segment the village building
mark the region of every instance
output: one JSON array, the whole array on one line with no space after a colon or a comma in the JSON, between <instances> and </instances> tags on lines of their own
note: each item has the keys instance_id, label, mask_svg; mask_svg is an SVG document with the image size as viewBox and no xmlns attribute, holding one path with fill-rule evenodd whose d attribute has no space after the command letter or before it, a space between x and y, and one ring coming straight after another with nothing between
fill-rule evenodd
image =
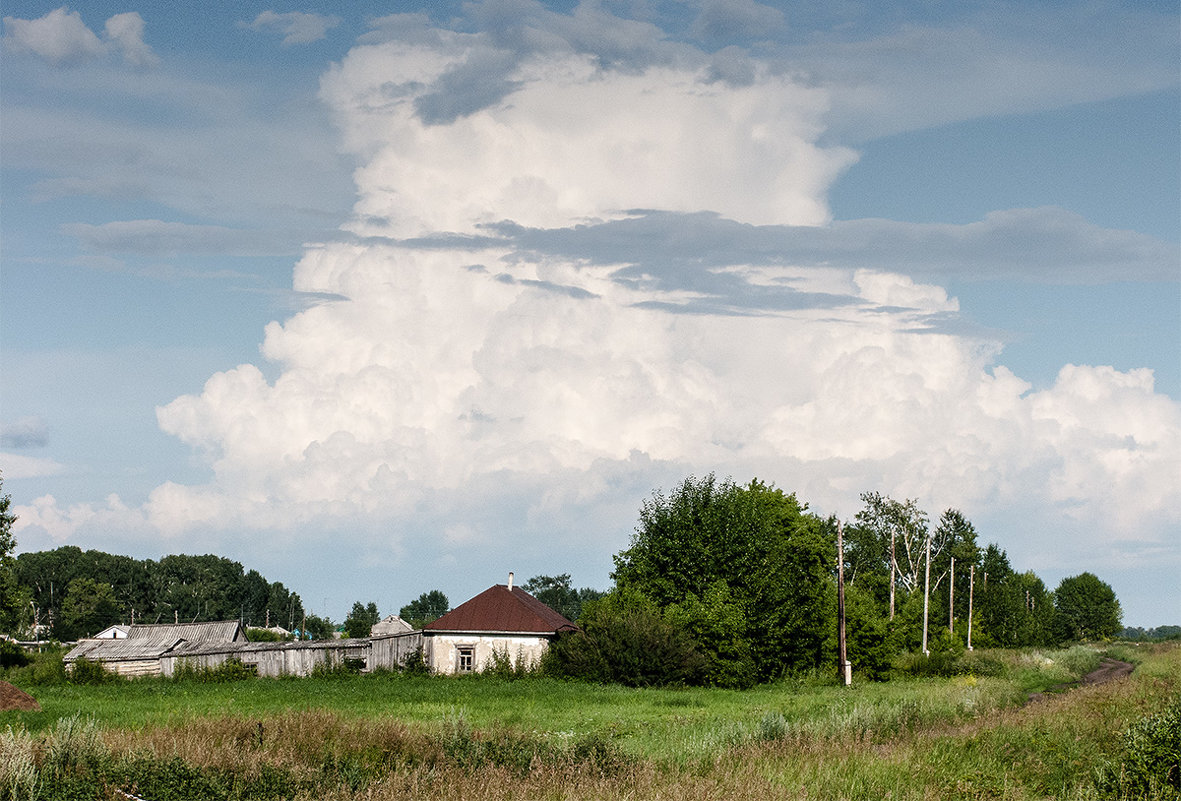
<instances>
[{"instance_id":1,"label":"village building","mask_svg":"<svg viewBox=\"0 0 1181 801\"><path fill-rule=\"evenodd\" d=\"M509 573L508 585L494 585L423 628L424 654L432 671L441 674L461 674L483 671L497 655L507 656L513 664L535 665L560 633L578 630L576 625L519 587L513 586L513 574Z\"/></svg>"},{"instance_id":2,"label":"village building","mask_svg":"<svg viewBox=\"0 0 1181 801\"><path fill-rule=\"evenodd\" d=\"M406 633L413 631L413 627L399 616L391 614L373 625L370 632L370 637L381 637Z\"/></svg>"},{"instance_id":3,"label":"village building","mask_svg":"<svg viewBox=\"0 0 1181 801\"><path fill-rule=\"evenodd\" d=\"M223 622L137 625L112 627L100 633L100 637L83 639L63 657L68 670L80 658L101 663L106 669L123 676L159 675L162 671L162 658L166 656L178 656L212 645L222 646L233 643L245 644L247 640L244 630L236 620Z\"/></svg>"}]
</instances>

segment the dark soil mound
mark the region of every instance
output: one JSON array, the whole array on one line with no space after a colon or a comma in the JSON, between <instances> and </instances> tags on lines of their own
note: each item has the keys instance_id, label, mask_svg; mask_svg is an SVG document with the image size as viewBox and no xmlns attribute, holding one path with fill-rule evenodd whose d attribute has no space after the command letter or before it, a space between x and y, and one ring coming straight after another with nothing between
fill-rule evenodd
<instances>
[{"instance_id":1,"label":"dark soil mound","mask_svg":"<svg viewBox=\"0 0 1181 801\"><path fill-rule=\"evenodd\" d=\"M41 711L41 706L34 698L8 682L0 681L0 711Z\"/></svg>"}]
</instances>

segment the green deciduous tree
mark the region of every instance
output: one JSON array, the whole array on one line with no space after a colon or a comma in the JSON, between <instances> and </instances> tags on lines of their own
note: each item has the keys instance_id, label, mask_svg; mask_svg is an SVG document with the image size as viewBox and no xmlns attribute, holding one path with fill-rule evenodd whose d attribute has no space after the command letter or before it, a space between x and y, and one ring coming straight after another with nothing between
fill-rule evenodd
<instances>
[{"instance_id":1,"label":"green deciduous tree","mask_svg":"<svg viewBox=\"0 0 1181 801\"><path fill-rule=\"evenodd\" d=\"M1120 632L1122 612L1113 589L1093 574L1085 572L1079 575L1063 579L1054 593L1054 611L1053 624L1054 634L1059 641L1092 640L1112 637Z\"/></svg>"},{"instance_id":2,"label":"green deciduous tree","mask_svg":"<svg viewBox=\"0 0 1181 801\"><path fill-rule=\"evenodd\" d=\"M768 680L792 671L821 665L835 612L835 588L831 573L835 562L835 542L829 523L808 513L795 497L756 480L742 486L707 475L704 479L689 478L668 495L658 492L642 506L639 525L629 548L616 555L614 576L618 589L633 591L651 600L661 612L676 605L685 623L698 618L699 605L715 603L728 616L740 614L742 635L752 659L757 680ZM711 664L721 665L737 657L734 643L706 635L700 624L694 624L711 645L699 643Z\"/></svg>"},{"instance_id":3,"label":"green deciduous tree","mask_svg":"<svg viewBox=\"0 0 1181 801\"><path fill-rule=\"evenodd\" d=\"M67 587L59 618L55 623L54 635L61 640L72 640L97 633L108 626L118 622L120 617L120 609L111 585L88 578L75 578Z\"/></svg>"},{"instance_id":4,"label":"green deciduous tree","mask_svg":"<svg viewBox=\"0 0 1181 801\"><path fill-rule=\"evenodd\" d=\"M19 589L15 573L16 562L13 555L16 545L12 532L12 526L18 518L10 512L11 496L3 493L3 481L0 475L0 630L11 632L15 631L19 624L23 612L24 598Z\"/></svg>"},{"instance_id":5,"label":"green deciduous tree","mask_svg":"<svg viewBox=\"0 0 1181 801\"><path fill-rule=\"evenodd\" d=\"M557 576L540 575L532 577L521 586L526 591L571 621L578 621L583 605L588 601L603 596L603 593L590 588L575 589L571 584L570 574L561 574Z\"/></svg>"},{"instance_id":6,"label":"green deciduous tree","mask_svg":"<svg viewBox=\"0 0 1181 801\"><path fill-rule=\"evenodd\" d=\"M375 602L369 602L367 606L358 601L356 601L344 622L344 636L351 638L364 638L370 635L372 626L381 618Z\"/></svg>"},{"instance_id":7,"label":"green deciduous tree","mask_svg":"<svg viewBox=\"0 0 1181 801\"><path fill-rule=\"evenodd\" d=\"M416 629L420 629L425 625L432 622L448 612L450 608L447 596L439 590L434 590L424 593L400 609L399 616Z\"/></svg>"}]
</instances>

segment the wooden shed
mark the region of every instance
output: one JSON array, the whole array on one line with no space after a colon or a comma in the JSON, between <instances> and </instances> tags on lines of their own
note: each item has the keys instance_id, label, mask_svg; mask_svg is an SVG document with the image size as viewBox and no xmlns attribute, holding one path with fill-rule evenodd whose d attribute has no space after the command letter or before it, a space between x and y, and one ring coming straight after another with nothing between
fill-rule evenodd
<instances>
[{"instance_id":1,"label":"wooden shed","mask_svg":"<svg viewBox=\"0 0 1181 801\"><path fill-rule=\"evenodd\" d=\"M210 646L224 646L234 643L247 643L247 637L237 620L205 623L138 625L126 626L126 636L84 639L66 654L64 661L68 670L80 657L102 663L105 668L120 675L129 676L160 675L162 657L188 652Z\"/></svg>"},{"instance_id":2,"label":"wooden shed","mask_svg":"<svg viewBox=\"0 0 1181 801\"><path fill-rule=\"evenodd\" d=\"M516 664L535 665L560 632L578 630L575 624L519 587L513 587L511 573L508 584L493 586L423 628L424 652L433 672L447 674L478 672L486 668L496 654L505 655Z\"/></svg>"}]
</instances>

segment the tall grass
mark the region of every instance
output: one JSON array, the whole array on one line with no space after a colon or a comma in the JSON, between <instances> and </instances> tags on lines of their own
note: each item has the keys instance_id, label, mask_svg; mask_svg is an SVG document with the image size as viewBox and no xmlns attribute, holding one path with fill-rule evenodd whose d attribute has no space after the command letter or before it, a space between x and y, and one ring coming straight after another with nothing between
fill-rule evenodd
<instances>
[{"instance_id":1,"label":"tall grass","mask_svg":"<svg viewBox=\"0 0 1181 801\"><path fill-rule=\"evenodd\" d=\"M0 797L36 798L100 798L117 786L150 798L443 799L463 795L492 799L804 799L1134 798L1133 787L1153 798L1169 798L1167 761L1160 778L1131 784L1133 764L1159 767L1158 749L1178 726L1157 719L1181 692L1181 646L1139 652L1143 664L1128 680L1053 695L1036 704L1023 704L1028 689L1016 678L972 674L841 687L826 681L787 682L743 692L700 689L633 690L527 679L346 676L304 680L249 679L227 683L155 680L80 687L63 685L38 693L46 711L35 727L13 726L0 742ZM1038 685L1081 670L1091 656L1066 652L995 654L1013 674L1035 671ZM121 697L135 710L127 716L112 707ZM89 705L94 715L75 716Z\"/></svg>"}]
</instances>

